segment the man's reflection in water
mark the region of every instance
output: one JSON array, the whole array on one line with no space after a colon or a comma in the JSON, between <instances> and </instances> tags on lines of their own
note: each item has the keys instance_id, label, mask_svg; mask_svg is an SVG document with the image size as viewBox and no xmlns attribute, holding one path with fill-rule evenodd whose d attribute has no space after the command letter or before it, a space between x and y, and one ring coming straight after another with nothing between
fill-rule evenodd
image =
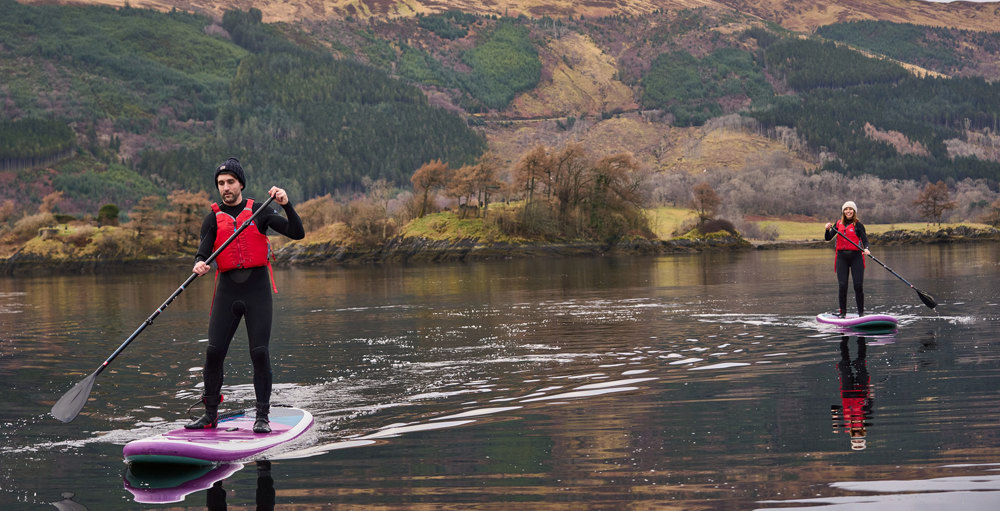
<instances>
[{"instance_id":1,"label":"man's reflection in water","mask_svg":"<svg viewBox=\"0 0 1000 511\"><path fill-rule=\"evenodd\" d=\"M259 511L273 511L275 506L275 491L271 474L271 462L266 460L256 461L257 467L256 509ZM223 511L227 510L226 496L226 490L222 487L223 481L220 480L207 490L206 497L207 499L206 506L209 511Z\"/></svg>"},{"instance_id":2,"label":"man's reflection in water","mask_svg":"<svg viewBox=\"0 0 1000 511\"><path fill-rule=\"evenodd\" d=\"M844 335L840 344L841 358L837 365L840 383L841 406L832 405L831 409L834 428L834 432L844 431L851 437L851 450L862 450L866 448L867 426L871 425L866 421L872 415L872 399L870 381L866 363L866 338L862 336L857 337L857 357L852 361L850 357L849 336Z\"/></svg>"}]
</instances>

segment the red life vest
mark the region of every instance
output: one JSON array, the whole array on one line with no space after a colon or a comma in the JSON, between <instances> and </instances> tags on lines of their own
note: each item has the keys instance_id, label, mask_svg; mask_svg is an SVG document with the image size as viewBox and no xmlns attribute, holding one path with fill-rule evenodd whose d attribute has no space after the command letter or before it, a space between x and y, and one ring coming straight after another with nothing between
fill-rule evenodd
<instances>
[{"instance_id":1,"label":"red life vest","mask_svg":"<svg viewBox=\"0 0 1000 511\"><path fill-rule=\"evenodd\" d=\"M219 254L215 260L219 272L224 272L232 270L267 266L270 275L271 269L269 258L271 252L268 237L259 232L255 223L251 223L228 247ZM235 219L222 211L217 203L212 203L212 209L215 213L217 230L213 251L218 250L222 245L236 230L241 225L252 216L253 199L248 199L245 207ZM272 273L271 278L273 288L277 292Z\"/></svg>"},{"instance_id":2,"label":"red life vest","mask_svg":"<svg viewBox=\"0 0 1000 511\"><path fill-rule=\"evenodd\" d=\"M862 243L855 230L856 222L852 222L849 226L844 227L843 223L843 219L839 219L835 227L842 235L836 235L835 251L846 250L861 251L858 247L862 247ZM843 238L846 237L857 244L857 246L853 245ZM862 262L864 267L866 267L866 261L864 256L862 256ZM836 254L834 269L836 270Z\"/></svg>"},{"instance_id":3,"label":"red life vest","mask_svg":"<svg viewBox=\"0 0 1000 511\"><path fill-rule=\"evenodd\" d=\"M862 242L855 231L856 222L853 222L845 227L843 224L843 219L837 221L836 228L843 236L837 236L836 245L836 250L852 250L859 251L859 246L862 246ZM845 237L857 244L857 247L843 238Z\"/></svg>"},{"instance_id":4,"label":"red life vest","mask_svg":"<svg viewBox=\"0 0 1000 511\"><path fill-rule=\"evenodd\" d=\"M224 250L217 256L216 261L219 271L224 272L229 270L264 266L268 264L269 242L268 238L259 232L255 224L251 224ZM217 203L212 203L212 208L216 215L217 231L213 250L217 250L235 231L240 225L252 216L253 199L248 199L245 207L235 219L222 211Z\"/></svg>"}]
</instances>

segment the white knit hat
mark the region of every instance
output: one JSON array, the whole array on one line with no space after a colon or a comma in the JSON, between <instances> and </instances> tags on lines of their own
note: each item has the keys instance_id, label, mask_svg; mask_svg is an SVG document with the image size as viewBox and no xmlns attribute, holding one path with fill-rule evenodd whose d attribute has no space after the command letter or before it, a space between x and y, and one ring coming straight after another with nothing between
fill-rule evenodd
<instances>
[{"instance_id":1,"label":"white knit hat","mask_svg":"<svg viewBox=\"0 0 1000 511\"><path fill-rule=\"evenodd\" d=\"M842 211L847 208L850 208L854 210L856 215L858 211L856 204L852 201L848 201L843 204L842 208Z\"/></svg>"}]
</instances>

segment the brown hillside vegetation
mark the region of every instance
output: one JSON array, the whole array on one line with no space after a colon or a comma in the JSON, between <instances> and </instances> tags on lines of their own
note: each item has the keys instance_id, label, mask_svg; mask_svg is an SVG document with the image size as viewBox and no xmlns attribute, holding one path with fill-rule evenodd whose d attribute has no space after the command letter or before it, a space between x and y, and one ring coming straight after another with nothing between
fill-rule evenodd
<instances>
[{"instance_id":1,"label":"brown hillside vegetation","mask_svg":"<svg viewBox=\"0 0 1000 511\"><path fill-rule=\"evenodd\" d=\"M795 0L587 0L583 1L561 0L497 0L489 2L466 0L277 0L264 3L232 0L129 0L129 5L166 11L173 8L216 15L233 8L245 9L251 6L261 9L267 22L353 17L368 18L406 17L455 9L477 14L516 16L523 14L532 17L603 16L620 14L637 15L665 9L670 10L703 7L716 8L727 7L777 23L788 29L809 32L822 25L843 21L869 19L989 31L996 31L1000 25L1000 3L951 2L946 4L912 0ZM121 0L64 0L63 3L98 4L120 6L126 3ZM21 0L27 3L51 3L53 0Z\"/></svg>"},{"instance_id":2,"label":"brown hillside vegetation","mask_svg":"<svg viewBox=\"0 0 1000 511\"><path fill-rule=\"evenodd\" d=\"M575 32L569 32L560 37L549 41L541 53L544 73L542 82L533 90L517 98L504 114L516 117L538 117L592 115L618 110L635 110L637 106L630 88L615 78L617 71L615 59L605 54L589 37Z\"/></svg>"},{"instance_id":3,"label":"brown hillside vegetation","mask_svg":"<svg viewBox=\"0 0 1000 511\"><path fill-rule=\"evenodd\" d=\"M877 20L988 31L996 31L1000 25L1000 3L953 2L945 4L914 0L837 0L833 1L813 0L796 1L778 0L719 0L719 2L740 11L773 21L788 29L811 32L820 26L838 22L861 20Z\"/></svg>"},{"instance_id":4,"label":"brown hillside vegetation","mask_svg":"<svg viewBox=\"0 0 1000 511\"><path fill-rule=\"evenodd\" d=\"M797 156L781 143L769 138L740 130L706 127L692 128L673 128L671 135L672 146L661 155L659 168L663 170L681 170L694 173L703 172L708 169L724 169L737 170L762 165L776 154L788 155L789 163L796 168L812 168L816 165Z\"/></svg>"},{"instance_id":5,"label":"brown hillside vegetation","mask_svg":"<svg viewBox=\"0 0 1000 511\"><path fill-rule=\"evenodd\" d=\"M555 121L529 121L514 123L512 127L487 129L487 139L491 148L506 159L515 159L539 144L551 147L561 147L571 143L580 143L596 156L607 156L625 151L630 153L646 168L658 171L680 171L695 173L716 169L738 170L758 166L780 154L789 166L802 169L816 168L816 163L779 141L741 129L726 127L715 122L701 127L681 128L650 120L647 116L632 113L619 115L606 120L580 119L568 130L557 129Z\"/></svg>"},{"instance_id":6,"label":"brown hillside vegetation","mask_svg":"<svg viewBox=\"0 0 1000 511\"><path fill-rule=\"evenodd\" d=\"M496 152L509 161L514 162L537 145L558 148L574 143L581 143L595 156L602 157L626 151L631 153L646 168L657 169L659 147L670 140L671 127L663 123L652 123L637 114L628 114L597 122L593 118L580 119L570 129L560 130L554 120L514 122L505 127L490 127L486 132L488 144Z\"/></svg>"}]
</instances>

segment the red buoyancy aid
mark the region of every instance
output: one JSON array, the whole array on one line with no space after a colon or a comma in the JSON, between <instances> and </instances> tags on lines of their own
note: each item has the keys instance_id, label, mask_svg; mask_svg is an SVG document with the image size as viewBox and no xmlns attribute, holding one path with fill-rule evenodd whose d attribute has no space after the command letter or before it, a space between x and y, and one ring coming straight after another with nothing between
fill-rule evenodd
<instances>
[{"instance_id":1,"label":"red buoyancy aid","mask_svg":"<svg viewBox=\"0 0 1000 511\"><path fill-rule=\"evenodd\" d=\"M862 246L862 242L858 236L855 229L856 222L853 222L845 227L843 224L843 219L837 221L836 229L844 236L837 236L836 245L836 250L860 250L858 247ZM844 239L844 237L858 245L856 246Z\"/></svg>"},{"instance_id":2,"label":"red buoyancy aid","mask_svg":"<svg viewBox=\"0 0 1000 511\"><path fill-rule=\"evenodd\" d=\"M219 271L224 272L229 270L264 266L268 264L269 242L268 238L259 232L255 225L251 224L224 250L217 256L216 261ZM252 216L253 199L248 199L246 206L235 219L222 211L217 203L212 203L212 209L216 214L217 232L213 250L217 250L235 231L240 225Z\"/></svg>"},{"instance_id":3,"label":"red buoyancy aid","mask_svg":"<svg viewBox=\"0 0 1000 511\"><path fill-rule=\"evenodd\" d=\"M863 247L862 242L855 231L856 222L853 222L845 227L843 224L843 219L839 219L835 227L841 234L836 236L835 251L846 250L860 251L859 247ZM845 237L858 245L856 246L844 239ZM865 267L866 265L865 258L862 255L862 262ZM836 267L836 258L835 260L835 269Z\"/></svg>"},{"instance_id":4,"label":"red buoyancy aid","mask_svg":"<svg viewBox=\"0 0 1000 511\"><path fill-rule=\"evenodd\" d=\"M255 223L251 223L228 247L219 254L215 260L219 272L225 272L231 270L267 266L270 274L271 272L269 254L271 253L268 238L258 230ZM235 219L222 211L217 203L212 203L212 209L215 214L217 226L217 231L213 251L217 250L236 230L240 225L252 216L253 199L248 199L245 207ZM272 275L271 275L272 287L277 292Z\"/></svg>"}]
</instances>

